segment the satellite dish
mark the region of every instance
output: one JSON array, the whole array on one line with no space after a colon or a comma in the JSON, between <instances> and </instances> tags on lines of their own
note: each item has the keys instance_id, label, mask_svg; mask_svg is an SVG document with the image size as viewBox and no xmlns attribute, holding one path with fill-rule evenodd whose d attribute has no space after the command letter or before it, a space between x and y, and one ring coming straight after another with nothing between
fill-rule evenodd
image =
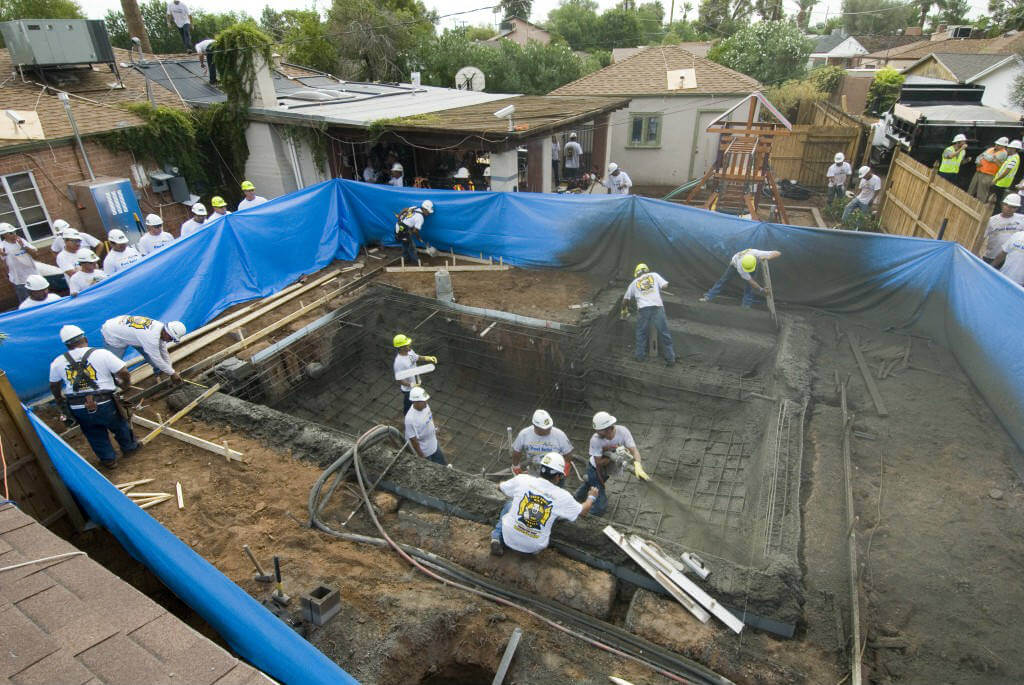
<instances>
[{"instance_id":1,"label":"satellite dish","mask_svg":"<svg viewBox=\"0 0 1024 685\"><path fill-rule=\"evenodd\" d=\"M479 68L472 66L466 66L458 70L455 76L455 80L456 88L460 90L483 91L485 87L485 78L484 74Z\"/></svg>"}]
</instances>

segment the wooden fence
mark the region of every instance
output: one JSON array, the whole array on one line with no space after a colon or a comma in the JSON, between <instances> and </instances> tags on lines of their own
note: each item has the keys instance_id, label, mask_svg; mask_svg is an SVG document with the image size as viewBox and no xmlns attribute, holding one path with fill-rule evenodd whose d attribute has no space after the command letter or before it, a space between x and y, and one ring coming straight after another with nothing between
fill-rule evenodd
<instances>
[{"instance_id":1,"label":"wooden fence","mask_svg":"<svg viewBox=\"0 0 1024 685\"><path fill-rule=\"evenodd\" d=\"M882 230L893 234L937 239L944 218L948 220L943 239L957 242L976 254L980 249L987 223L992 213L992 206L978 200L938 175L936 169L927 167L901 151L897 151L894 155L884 187L880 216Z\"/></svg>"},{"instance_id":2,"label":"wooden fence","mask_svg":"<svg viewBox=\"0 0 1024 685\"><path fill-rule=\"evenodd\" d=\"M862 122L825 103L803 103L797 118L802 123L794 124L791 135L776 137L772 150L771 165L776 178L795 180L802 185L817 188L823 188L827 185L826 171L833 162L835 153L842 151L855 169L866 152L868 136Z\"/></svg>"}]
</instances>

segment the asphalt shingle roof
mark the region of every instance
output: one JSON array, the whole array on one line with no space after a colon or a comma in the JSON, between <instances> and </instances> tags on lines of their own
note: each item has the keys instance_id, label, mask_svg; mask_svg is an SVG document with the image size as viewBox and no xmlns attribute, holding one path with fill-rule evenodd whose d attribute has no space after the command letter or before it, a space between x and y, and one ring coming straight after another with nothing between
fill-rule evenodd
<instances>
[{"instance_id":1,"label":"asphalt shingle roof","mask_svg":"<svg viewBox=\"0 0 1024 685\"><path fill-rule=\"evenodd\" d=\"M921 40L902 46L889 49L883 49L870 54L874 58L905 59L919 59L933 53L948 54L952 53L969 54L1002 54L1017 53L1024 50L1024 33L1018 33L1013 35L986 39L965 39Z\"/></svg>"},{"instance_id":2,"label":"asphalt shingle roof","mask_svg":"<svg viewBox=\"0 0 1024 685\"><path fill-rule=\"evenodd\" d=\"M870 54L876 51L896 48L908 45L919 41L920 36L887 35L867 35L854 37Z\"/></svg>"},{"instance_id":3,"label":"asphalt shingle roof","mask_svg":"<svg viewBox=\"0 0 1024 685\"><path fill-rule=\"evenodd\" d=\"M948 69L959 82L966 82L979 73L1005 60L1010 54L971 54L949 53L934 53L935 59Z\"/></svg>"},{"instance_id":4,"label":"asphalt shingle roof","mask_svg":"<svg viewBox=\"0 0 1024 685\"><path fill-rule=\"evenodd\" d=\"M755 79L687 51L680 47L671 45L650 47L629 58L611 65L552 91L551 95L608 95L631 96L656 95L722 94L746 94L760 89L761 85ZM697 88L683 90L668 90L666 71L691 68L696 70Z\"/></svg>"},{"instance_id":5,"label":"asphalt shingle roof","mask_svg":"<svg viewBox=\"0 0 1024 685\"><path fill-rule=\"evenodd\" d=\"M813 54L822 54L827 53L839 45L849 37L838 33L836 34L828 34L820 37L814 46L811 52Z\"/></svg>"}]
</instances>

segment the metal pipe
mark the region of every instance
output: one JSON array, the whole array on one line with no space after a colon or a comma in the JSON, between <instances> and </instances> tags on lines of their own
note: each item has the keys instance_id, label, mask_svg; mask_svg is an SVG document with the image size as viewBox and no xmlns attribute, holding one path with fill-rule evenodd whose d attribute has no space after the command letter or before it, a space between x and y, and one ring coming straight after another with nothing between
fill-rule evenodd
<instances>
[{"instance_id":1,"label":"metal pipe","mask_svg":"<svg viewBox=\"0 0 1024 685\"><path fill-rule=\"evenodd\" d=\"M75 138L85 163L89 175L91 180L95 180L95 176L82 140L79 131L70 103L68 94L63 91L59 91L58 96L64 107L73 130L73 134Z\"/></svg>"}]
</instances>

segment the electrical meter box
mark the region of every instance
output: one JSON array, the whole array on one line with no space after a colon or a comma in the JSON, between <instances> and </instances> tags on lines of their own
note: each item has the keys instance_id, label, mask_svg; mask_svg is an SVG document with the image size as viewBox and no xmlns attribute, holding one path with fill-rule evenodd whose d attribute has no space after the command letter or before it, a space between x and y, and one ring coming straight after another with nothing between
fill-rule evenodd
<instances>
[{"instance_id":1,"label":"electrical meter box","mask_svg":"<svg viewBox=\"0 0 1024 685\"><path fill-rule=\"evenodd\" d=\"M117 229L124 231L131 243L135 244L144 232L142 221L144 217L129 179L123 178L101 177L94 180L80 181L68 185L73 193L83 221L82 229L102 240L106 240L110 230Z\"/></svg>"}]
</instances>

